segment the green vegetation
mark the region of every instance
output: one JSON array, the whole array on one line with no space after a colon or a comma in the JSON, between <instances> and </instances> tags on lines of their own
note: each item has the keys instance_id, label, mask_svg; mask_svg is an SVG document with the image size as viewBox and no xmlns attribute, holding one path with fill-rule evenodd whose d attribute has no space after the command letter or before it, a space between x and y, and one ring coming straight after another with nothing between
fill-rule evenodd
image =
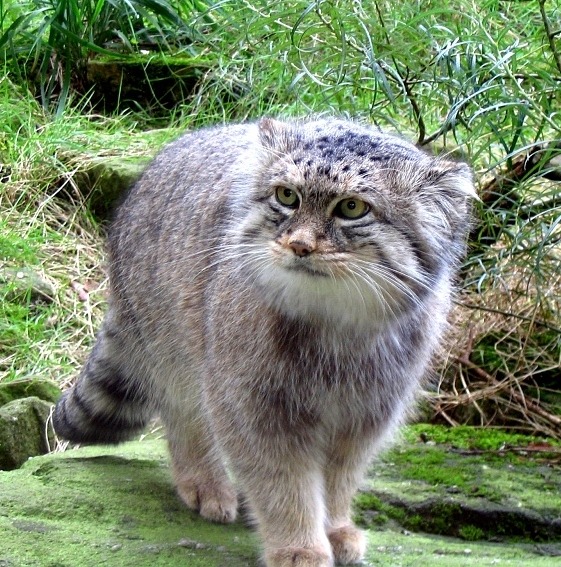
<instances>
[{"instance_id":1,"label":"green vegetation","mask_svg":"<svg viewBox=\"0 0 561 567\"><path fill-rule=\"evenodd\" d=\"M355 499L355 518L361 525L391 529L396 524L410 530L453 536L472 541L487 539L531 540L535 541L558 540L560 534L550 521L558 517L559 506L558 473L559 443L500 431L493 439L494 429L486 440L487 430L465 426L451 428L423 424L404 428L404 441L385 454L373 465L368 483Z\"/></svg>"},{"instance_id":2,"label":"green vegetation","mask_svg":"<svg viewBox=\"0 0 561 567\"><path fill-rule=\"evenodd\" d=\"M561 7L552 0L517 2L462 0L404 2L333 0L274 2L262 0L235 1L139 0L5 0L0 3L0 241L0 380L8 380L31 375L53 377L63 386L75 375L99 323L105 298L102 237L107 209L99 199L99 188L108 175L100 169L110 162L142 163L182 130L224 121L251 119L263 114L299 115L314 112L347 114L399 132L429 150L467 159L473 164L481 198L454 316L449 353L440 366L440 380L429 399L435 421L448 424L494 425L561 438L561 318L560 196L561 109ZM147 87L146 97L129 93L118 61L141 66L134 82ZM108 101L102 84L98 72L106 72L116 100ZM176 92L168 81L182 81L190 79Z\"/></svg>"},{"instance_id":3,"label":"green vegetation","mask_svg":"<svg viewBox=\"0 0 561 567\"><path fill-rule=\"evenodd\" d=\"M20 469L0 474L0 533L2 537L0 560L9 564L84 565L165 566L184 563L190 566L253 567L258 564L259 549L256 535L240 521L227 526L205 522L181 505L173 490L166 461L166 446L164 441L146 440L123 444L117 447L85 447L31 459ZM541 512L540 508L530 510L525 517L516 517L516 502L510 508L510 516L499 517L491 510L489 516L457 517L452 515L454 508L434 505L431 512L423 507L408 509L385 504L389 499L362 492L359 497L357 513L365 525L375 527L365 532L369 541L365 564L380 566L412 565L473 566L496 564L502 565L547 566L554 564L559 551L558 537L544 544L526 541L523 534L533 528ZM461 540L403 529L407 525L427 526L425 519L448 534L457 532ZM375 477L373 486L386 486L387 476L402 481L398 470L385 476L386 464L381 463L373 469ZM447 525L436 518L440 507L443 518L452 519ZM481 532L494 538L492 543L481 538ZM517 492L522 488L525 478L518 479ZM402 494L402 482L393 493ZM502 490L499 485L498 491L508 494L512 487ZM387 516L377 510L386 506Z\"/></svg>"},{"instance_id":4,"label":"green vegetation","mask_svg":"<svg viewBox=\"0 0 561 567\"><path fill-rule=\"evenodd\" d=\"M440 425L416 424L404 430L403 435L404 439L409 442L422 442L431 445L445 445L455 449L473 451L500 451L506 449L517 448L522 449L532 444L541 444L543 448L551 447L555 448L560 446L560 442L553 439L545 439L541 437L534 437L523 434L509 433L499 428L478 429L470 426L459 426L452 428Z\"/></svg>"}]
</instances>

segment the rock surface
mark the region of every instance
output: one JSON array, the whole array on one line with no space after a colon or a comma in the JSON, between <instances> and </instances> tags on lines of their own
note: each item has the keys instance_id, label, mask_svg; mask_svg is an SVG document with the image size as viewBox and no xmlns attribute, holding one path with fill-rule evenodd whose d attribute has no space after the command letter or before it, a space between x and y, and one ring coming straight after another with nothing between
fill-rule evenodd
<instances>
[{"instance_id":1,"label":"rock surface","mask_svg":"<svg viewBox=\"0 0 561 567\"><path fill-rule=\"evenodd\" d=\"M30 459L18 470L0 473L0 565L14 567L132 566L137 567L180 565L191 567L257 567L259 554L257 536L240 521L228 526L210 524L184 508L174 493L168 469L165 443L160 440L144 440L113 447L87 447ZM372 469L368 482L357 499L357 520L367 527L369 547L364 566L463 566L500 565L549 566L561 563L561 540L557 528L561 512L561 474L556 447L546 447L548 452L519 452L492 449L488 452L456 450L449 444L418 441L419 429L409 429L402 444L388 453ZM496 514L487 517L486 523L478 523L477 515L461 512L469 507L500 507L506 517L517 517L516 522L500 526L502 520ZM542 522L550 527L529 540L532 530L525 537L507 532L520 522L529 524ZM438 504L455 501L455 514L451 515L447 507ZM426 533L426 530L457 534L462 538ZM429 513L422 503L432 502ZM521 511L529 514L523 518L514 514Z\"/></svg>"},{"instance_id":2,"label":"rock surface","mask_svg":"<svg viewBox=\"0 0 561 567\"><path fill-rule=\"evenodd\" d=\"M89 209L101 218L107 218L114 209L116 205L123 197L126 192L140 176L147 163L147 159L125 159L110 158L91 166L88 170L78 175L76 179L82 193L86 196Z\"/></svg>"},{"instance_id":3,"label":"rock surface","mask_svg":"<svg viewBox=\"0 0 561 567\"><path fill-rule=\"evenodd\" d=\"M46 423L53 405L36 397L27 397L10 402L0 407L0 470L10 470L18 468L30 457L47 453L54 444L54 436L51 429Z\"/></svg>"},{"instance_id":4,"label":"rock surface","mask_svg":"<svg viewBox=\"0 0 561 567\"><path fill-rule=\"evenodd\" d=\"M23 267L4 267L0 268L0 284L6 285L7 291L3 299L5 301L14 301L23 299L33 301L40 301L51 302L56 294L56 290L54 286L37 272L29 267Z\"/></svg>"},{"instance_id":5,"label":"rock surface","mask_svg":"<svg viewBox=\"0 0 561 567\"><path fill-rule=\"evenodd\" d=\"M56 383L48 380L37 378L27 378L29 379L16 380L5 382L0 382L0 407L14 400L29 397L36 397L48 402L55 403L61 394L60 389Z\"/></svg>"}]
</instances>

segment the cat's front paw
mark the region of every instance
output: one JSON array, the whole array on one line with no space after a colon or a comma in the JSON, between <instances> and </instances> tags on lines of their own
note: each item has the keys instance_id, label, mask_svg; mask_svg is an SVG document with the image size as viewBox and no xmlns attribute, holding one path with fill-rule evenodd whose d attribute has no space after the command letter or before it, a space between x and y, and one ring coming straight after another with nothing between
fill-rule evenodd
<instances>
[{"instance_id":1,"label":"cat's front paw","mask_svg":"<svg viewBox=\"0 0 561 567\"><path fill-rule=\"evenodd\" d=\"M327 535L331 544L334 556L337 563L342 565L357 564L362 562L366 549L366 540L363 532L351 524L335 529L329 531Z\"/></svg>"},{"instance_id":2,"label":"cat's front paw","mask_svg":"<svg viewBox=\"0 0 561 567\"><path fill-rule=\"evenodd\" d=\"M320 549L311 548L286 547L266 552L265 557L266 567L334 567L333 559L330 554Z\"/></svg>"},{"instance_id":3,"label":"cat's front paw","mask_svg":"<svg viewBox=\"0 0 561 567\"><path fill-rule=\"evenodd\" d=\"M236 519L237 507L237 495L232 485L228 483L220 483L205 481L198 479L184 479L177 483L177 490L180 497L189 508L198 511L201 516L208 520L221 523L228 523L232 522Z\"/></svg>"}]
</instances>

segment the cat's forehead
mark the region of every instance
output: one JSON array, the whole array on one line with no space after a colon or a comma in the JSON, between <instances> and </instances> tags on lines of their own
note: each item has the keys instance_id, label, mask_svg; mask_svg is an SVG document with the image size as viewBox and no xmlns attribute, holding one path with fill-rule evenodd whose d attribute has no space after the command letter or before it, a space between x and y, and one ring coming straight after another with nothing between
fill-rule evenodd
<instances>
[{"instance_id":1,"label":"cat's forehead","mask_svg":"<svg viewBox=\"0 0 561 567\"><path fill-rule=\"evenodd\" d=\"M398 157L411 157L421 153L412 144L396 136L381 131L375 128L340 120L324 120L295 125L294 150L302 149L323 158L339 160L350 160L358 158L366 158L373 162L388 160Z\"/></svg>"},{"instance_id":2,"label":"cat's forehead","mask_svg":"<svg viewBox=\"0 0 561 567\"><path fill-rule=\"evenodd\" d=\"M340 121L330 120L295 125L290 141L278 163L277 173L279 177L286 176L288 182L298 186L307 186L320 192L328 188L332 191L339 192L353 191L358 192L375 184L380 190L380 184L386 177L394 175L399 163L402 167L406 162L422 160L424 155L411 144L397 137L373 129Z\"/></svg>"}]
</instances>

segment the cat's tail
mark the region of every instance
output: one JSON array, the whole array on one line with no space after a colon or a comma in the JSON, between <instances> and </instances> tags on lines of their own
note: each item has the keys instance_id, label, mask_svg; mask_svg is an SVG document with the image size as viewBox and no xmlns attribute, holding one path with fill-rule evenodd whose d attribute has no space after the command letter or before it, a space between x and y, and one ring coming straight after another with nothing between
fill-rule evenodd
<instances>
[{"instance_id":1,"label":"cat's tail","mask_svg":"<svg viewBox=\"0 0 561 567\"><path fill-rule=\"evenodd\" d=\"M102 329L76 383L70 390L66 391L56 405L53 416L53 426L58 436L69 441L81 443L118 443L129 439L146 426L152 414L149 397L138 379L133 376L129 369L130 363L126 365L116 359L115 340Z\"/></svg>"}]
</instances>

